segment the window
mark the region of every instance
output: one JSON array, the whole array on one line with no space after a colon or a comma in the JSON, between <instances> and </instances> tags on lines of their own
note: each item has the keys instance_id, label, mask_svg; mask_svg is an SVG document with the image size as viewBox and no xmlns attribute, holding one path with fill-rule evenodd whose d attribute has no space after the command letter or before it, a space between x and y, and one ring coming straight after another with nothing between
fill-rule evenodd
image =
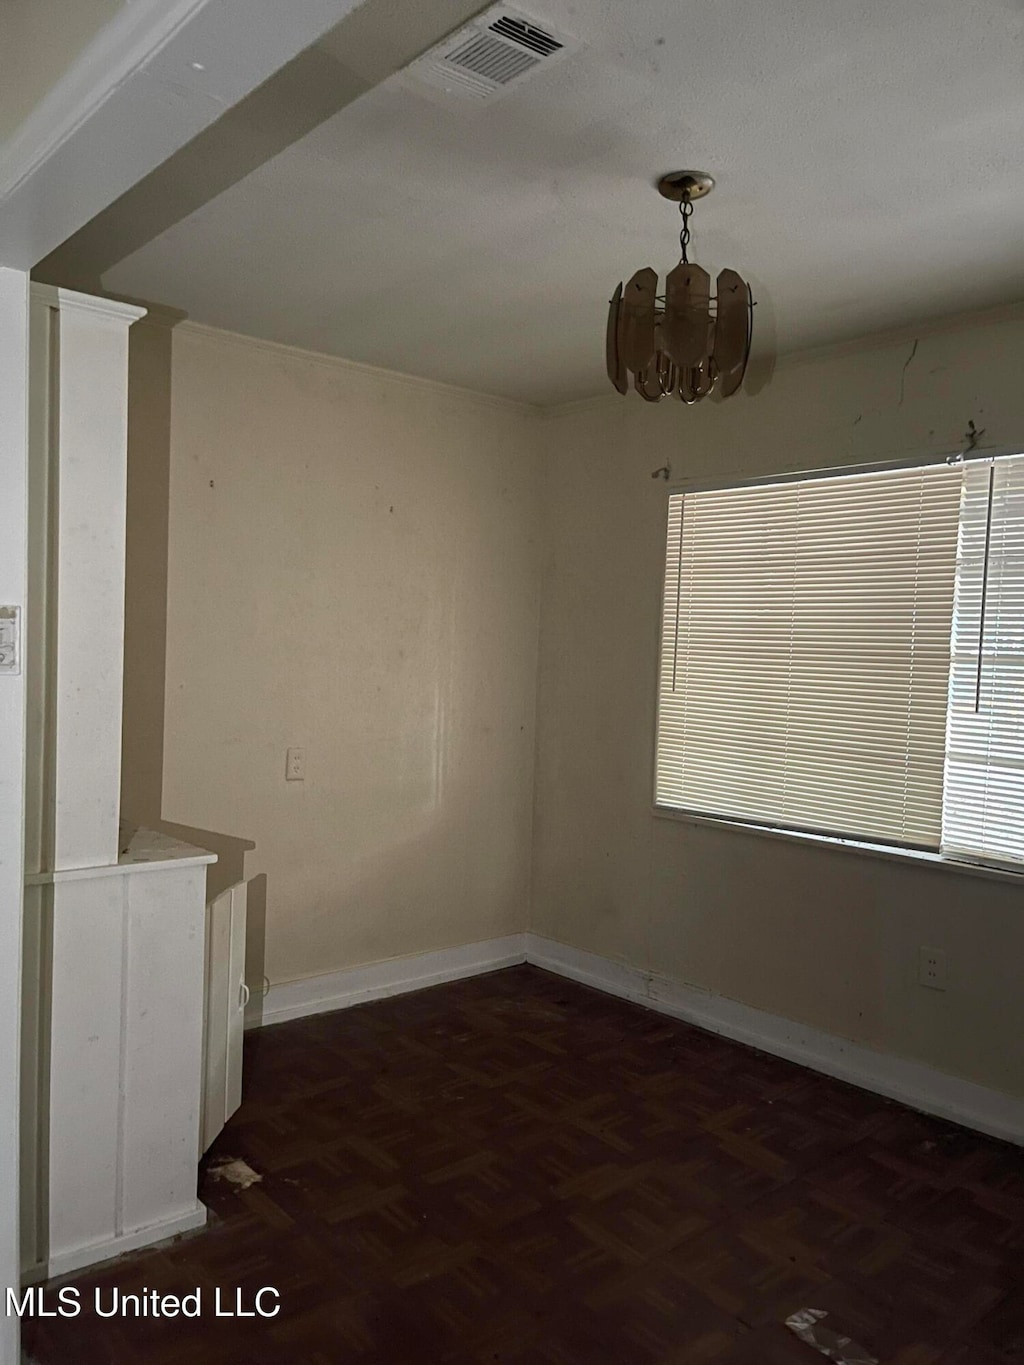
<instances>
[{"instance_id":1,"label":"window","mask_svg":"<svg viewBox=\"0 0 1024 1365\"><path fill-rule=\"evenodd\" d=\"M959 544L959 560L953 624L942 837L942 849L957 856L984 857L1024 864L1024 456L966 468L964 479Z\"/></svg>"},{"instance_id":2,"label":"window","mask_svg":"<svg viewBox=\"0 0 1024 1365\"><path fill-rule=\"evenodd\" d=\"M670 496L657 730L656 801L659 806L766 825L949 852L952 856L1024 863L1024 457L821 477Z\"/></svg>"}]
</instances>

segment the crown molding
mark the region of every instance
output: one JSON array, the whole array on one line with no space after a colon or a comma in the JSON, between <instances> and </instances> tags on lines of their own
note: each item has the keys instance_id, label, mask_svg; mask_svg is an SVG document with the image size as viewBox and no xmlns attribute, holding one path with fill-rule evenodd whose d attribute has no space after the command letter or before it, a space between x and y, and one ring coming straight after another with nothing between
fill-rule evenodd
<instances>
[{"instance_id":1,"label":"crown molding","mask_svg":"<svg viewBox=\"0 0 1024 1365\"><path fill-rule=\"evenodd\" d=\"M289 359L341 371L367 379L392 383L482 406L530 416L541 416L542 409L525 401L509 398L361 362L342 357L231 331L188 320L175 327L174 335L227 344L262 351Z\"/></svg>"},{"instance_id":2,"label":"crown molding","mask_svg":"<svg viewBox=\"0 0 1024 1365\"><path fill-rule=\"evenodd\" d=\"M361 0L293 0L285 7L277 0L127 0L35 105L3 145L0 160L0 259L14 268L31 269L238 104L355 9Z\"/></svg>"},{"instance_id":3,"label":"crown molding","mask_svg":"<svg viewBox=\"0 0 1024 1365\"><path fill-rule=\"evenodd\" d=\"M47 284L31 283L30 296L32 300L57 309L61 312L77 311L124 321L130 325L148 314L146 308Z\"/></svg>"},{"instance_id":4,"label":"crown molding","mask_svg":"<svg viewBox=\"0 0 1024 1365\"><path fill-rule=\"evenodd\" d=\"M8 140L4 150L4 170L0 180L0 199L11 193L79 129L143 62L149 59L203 7L209 0L131 0L107 23L66 72L29 113Z\"/></svg>"},{"instance_id":5,"label":"crown molding","mask_svg":"<svg viewBox=\"0 0 1024 1365\"><path fill-rule=\"evenodd\" d=\"M777 356L775 364L778 369L898 346L929 337L966 330L974 326L1001 323L1024 322L1024 302L1014 302L985 309L948 315L918 323L908 323L847 339L815 346L784 351ZM559 419L623 404L623 396L609 390L565 402L541 407L538 412L544 419ZM642 410L639 404L617 407L623 414Z\"/></svg>"}]
</instances>

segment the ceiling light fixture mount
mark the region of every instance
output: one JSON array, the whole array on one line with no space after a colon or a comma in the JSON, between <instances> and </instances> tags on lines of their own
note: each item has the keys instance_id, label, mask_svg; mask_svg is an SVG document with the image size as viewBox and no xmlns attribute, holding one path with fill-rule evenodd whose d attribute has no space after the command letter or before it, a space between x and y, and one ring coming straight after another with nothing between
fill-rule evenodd
<instances>
[{"instance_id":1,"label":"ceiling light fixture mount","mask_svg":"<svg viewBox=\"0 0 1024 1365\"><path fill-rule=\"evenodd\" d=\"M610 302L606 338L607 369L610 380L619 393L627 394L630 382L645 400L654 403L665 397L676 397L687 404L698 402L714 389L724 398L738 391L746 368L751 343L753 302L749 285L731 268L720 271L713 296L709 274L687 258L693 202L709 194L715 182L707 172L684 170L664 174L655 184L663 197L678 203L682 219L680 263L666 276L664 293L658 293L658 273L648 266L636 272L624 287L620 282Z\"/></svg>"},{"instance_id":2,"label":"ceiling light fixture mount","mask_svg":"<svg viewBox=\"0 0 1024 1365\"><path fill-rule=\"evenodd\" d=\"M714 178L707 172L689 170L671 172L664 175L656 182L656 186L662 196L674 202L680 202L685 199L694 200L702 198L711 192L715 185Z\"/></svg>"}]
</instances>

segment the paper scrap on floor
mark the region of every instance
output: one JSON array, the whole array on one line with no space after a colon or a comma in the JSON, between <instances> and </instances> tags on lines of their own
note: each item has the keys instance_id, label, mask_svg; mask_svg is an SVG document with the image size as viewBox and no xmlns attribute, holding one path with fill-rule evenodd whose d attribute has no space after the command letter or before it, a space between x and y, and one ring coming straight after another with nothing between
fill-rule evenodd
<instances>
[{"instance_id":1,"label":"paper scrap on floor","mask_svg":"<svg viewBox=\"0 0 1024 1365\"><path fill-rule=\"evenodd\" d=\"M210 1175L214 1178L227 1180L239 1189L243 1190L248 1188L255 1183L261 1182L263 1177L252 1169L244 1160L235 1158L224 1158L209 1167Z\"/></svg>"},{"instance_id":2,"label":"paper scrap on floor","mask_svg":"<svg viewBox=\"0 0 1024 1365\"><path fill-rule=\"evenodd\" d=\"M821 1325L828 1315L824 1310L805 1308L786 1319L786 1326L798 1337L826 1357L840 1365L879 1365L878 1360L850 1338Z\"/></svg>"}]
</instances>

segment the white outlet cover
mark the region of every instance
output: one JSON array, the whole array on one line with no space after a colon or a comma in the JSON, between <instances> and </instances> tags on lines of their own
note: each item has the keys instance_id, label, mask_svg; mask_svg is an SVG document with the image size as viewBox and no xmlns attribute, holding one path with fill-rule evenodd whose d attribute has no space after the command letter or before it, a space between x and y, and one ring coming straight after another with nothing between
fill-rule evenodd
<instances>
[{"instance_id":1,"label":"white outlet cover","mask_svg":"<svg viewBox=\"0 0 1024 1365\"><path fill-rule=\"evenodd\" d=\"M947 953L943 950L921 946L919 950L918 971L918 981L921 986L940 991L947 989L948 975Z\"/></svg>"}]
</instances>

